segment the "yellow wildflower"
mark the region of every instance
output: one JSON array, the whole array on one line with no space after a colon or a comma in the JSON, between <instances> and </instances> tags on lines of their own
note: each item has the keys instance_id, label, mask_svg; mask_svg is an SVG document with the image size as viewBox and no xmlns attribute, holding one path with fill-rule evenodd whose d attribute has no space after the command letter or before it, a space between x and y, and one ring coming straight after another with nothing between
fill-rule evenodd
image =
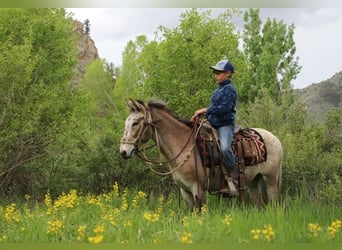
<instances>
[{"instance_id":1,"label":"yellow wildflower","mask_svg":"<svg viewBox=\"0 0 342 250\"><path fill-rule=\"evenodd\" d=\"M95 197L91 196L87 196L86 199L85 203L91 205L92 204L96 204L97 203L97 199Z\"/></svg>"},{"instance_id":2,"label":"yellow wildflower","mask_svg":"<svg viewBox=\"0 0 342 250\"><path fill-rule=\"evenodd\" d=\"M53 234L57 233L62 234L61 230L63 227L63 222L57 219L54 221L48 221L48 225L49 225L47 230L47 234Z\"/></svg>"},{"instance_id":3,"label":"yellow wildflower","mask_svg":"<svg viewBox=\"0 0 342 250\"><path fill-rule=\"evenodd\" d=\"M126 198L128 193L128 189L126 188L125 188L122 195L121 200L122 204L121 205L121 209L122 211L126 211L128 209L128 205L127 200Z\"/></svg>"},{"instance_id":4,"label":"yellow wildflower","mask_svg":"<svg viewBox=\"0 0 342 250\"><path fill-rule=\"evenodd\" d=\"M115 182L113 186L114 194L115 197L119 197L119 186L118 182Z\"/></svg>"},{"instance_id":5,"label":"yellow wildflower","mask_svg":"<svg viewBox=\"0 0 342 250\"><path fill-rule=\"evenodd\" d=\"M269 224L270 225L265 225L264 228L264 230L262 231L265 238L267 242L271 242L273 241L275 237L275 233L271 225Z\"/></svg>"},{"instance_id":6,"label":"yellow wildflower","mask_svg":"<svg viewBox=\"0 0 342 250\"><path fill-rule=\"evenodd\" d=\"M104 232L104 225L102 225L104 224L100 225L96 228L93 230L95 234L100 234Z\"/></svg>"},{"instance_id":7,"label":"yellow wildflower","mask_svg":"<svg viewBox=\"0 0 342 250\"><path fill-rule=\"evenodd\" d=\"M132 208L134 209L138 208L138 199L136 196L134 199L133 197L132 204Z\"/></svg>"},{"instance_id":8,"label":"yellow wildflower","mask_svg":"<svg viewBox=\"0 0 342 250\"><path fill-rule=\"evenodd\" d=\"M147 196L146 193L145 193L141 191L138 192L138 197L141 199L146 199Z\"/></svg>"},{"instance_id":9,"label":"yellow wildflower","mask_svg":"<svg viewBox=\"0 0 342 250\"><path fill-rule=\"evenodd\" d=\"M185 216L182 220L182 223L185 228L187 228L189 225L189 218Z\"/></svg>"},{"instance_id":10,"label":"yellow wildflower","mask_svg":"<svg viewBox=\"0 0 342 250\"><path fill-rule=\"evenodd\" d=\"M225 218L223 219L223 223L229 226L230 225L232 220L232 216L230 215L225 215Z\"/></svg>"},{"instance_id":11,"label":"yellow wildflower","mask_svg":"<svg viewBox=\"0 0 342 250\"><path fill-rule=\"evenodd\" d=\"M114 217L119 217L120 215L120 210L118 208L114 208L113 211Z\"/></svg>"},{"instance_id":12,"label":"yellow wildflower","mask_svg":"<svg viewBox=\"0 0 342 250\"><path fill-rule=\"evenodd\" d=\"M124 222L123 226L124 224L124 227L131 227L132 226L132 222L130 220L126 220L128 221Z\"/></svg>"},{"instance_id":13,"label":"yellow wildflower","mask_svg":"<svg viewBox=\"0 0 342 250\"><path fill-rule=\"evenodd\" d=\"M155 222L159 221L159 216L161 216L157 213L145 212L144 214L144 218L146 221Z\"/></svg>"},{"instance_id":14,"label":"yellow wildflower","mask_svg":"<svg viewBox=\"0 0 342 250\"><path fill-rule=\"evenodd\" d=\"M8 225L10 225L12 221L19 222L20 220L20 215L19 211L16 210L16 205L14 202L6 207L5 214L5 218L7 222Z\"/></svg>"},{"instance_id":15,"label":"yellow wildflower","mask_svg":"<svg viewBox=\"0 0 342 250\"><path fill-rule=\"evenodd\" d=\"M112 214L104 214L100 217L103 219L104 219L108 220L113 226L116 226L116 221L115 223L114 215Z\"/></svg>"},{"instance_id":16,"label":"yellow wildflower","mask_svg":"<svg viewBox=\"0 0 342 250\"><path fill-rule=\"evenodd\" d=\"M90 243L97 244L103 241L103 235L99 235L92 237L88 237L88 240Z\"/></svg>"},{"instance_id":17,"label":"yellow wildflower","mask_svg":"<svg viewBox=\"0 0 342 250\"><path fill-rule=\"evenodd\" d=\"M255 240L259 240L260 239L260 235L261 231L260 229L252 229L251 231L253 239Z\"/></svg>"},{"instance_id":18,"label":"yellow wildflower","mask_svg":"<svg viewBox=\"0 0 342 250\"><path fill-rule=\"evenodd\" d=\"M201 209L202 215L204 213L208 213L208 208L207 204L204 204Z\"/></svg>"},{"instance_id":19,"label":"yellow wildflower","mask_svg":"<svg viewBox=\"0 0 342 250\"><path fill-rule=\"evenodd\" d=\"M77 239L78 241L82 241L83 240L86 227L85 225L81 225L81 227L80 225L78 229L77 232L78 230L78 235Z\"/></svg>"},{"instance_id":20,"label":"yellow wildflower","mask_svg":"<svg viewBox=\"0 0 342 250\"><path fill-rule=\"evenodd\" d=\"M54 207L56 208L60 207L73 208L75 204L78 199L77 192L77 190L71 190L68 194L62 193L62 194L54 203Z\"/></svg>"},{"instance_id":21,"label":"yellow wildflower","mask_svg":"<svg viewBox=\"0 0 342 250\"><path fill-rule=\"evenodd\" d=\"M171 209L170 208L168 217L171 218L175 216L176 212Z\"/></svg>"},{"instance_id":22,"label":"yellow wildflower","mask_svg":"<svg viewBox=\"0 0 342 250\"><path fill-rule=\"evenodd\" d=\"M192 234L188 232L183 232L181 239L181 242L184 243L192 243Z\"/></svg>"},{"instance_id":23,"label":"yellow wildflower","mask_svg":"<svg viewBox=\"0 0 342 250\"><path fill-rule=\"evenodd\" d=\"M111 200L111 196L107 193L103 193L102 196L104 200L109 201Z\"/></svg>"},{"instance_id":24,"label":"yellow wildflower","mask_svg":"<svg viewBox=\"0 0 342 250\"><path fill-rule=\"evenodd\" d=\"M152 243L156 244L161 243L160 239L156 237L153 237L152 239Z\"/></svg>"},{"instance_id":25,"label":"yellow wildflower","mask_svg":"<svg viewBox=\"0 0 342 250\"><path fill-rule=\"evenodd\" d=\"M92 243L97 244L103 241L103 237L102 233L104 232L104 225L102 225L104 224L100 225L93 230L93 231L95 234L95 236L89 237L88 236L88 241Z\"/></svg>"},{"instance_id":26,"label":"yellow wildflower","mask_svg":"<svg viewBox=\"0 0 342 250\"><path fill-rule=\"evenodd\" d=\"M321 227L316 223L310 223L308 224L309 228L309 238L317 238L319 234L319 231L321 231Z\"/></svg>"},{"instance_id":27,"label":"yellow wildflower","mask_svg":"<svg viewBox=\"0 0 342 250\"><path fill-rule=\"evenodd\" d=\"M329 238L334 238L336 237L336 233L340 230L342 226L342 222L341 221L337 219L337 220L332 222L330 226L328 228L328 234Z\"/></svg>"},{"instance_id":28,"label":"yellow wildflower","mask_svg":"<svg viewBox=\"0 0 342 250\"><path fill-rule=\"evenodd\" d=\"M52 203L51 201L51 197L49 191L49 189L45 195L45 199L44 202L47 207L51 207Z\"/></svg>"},{"instance_id":29,"label":"yellow wildflower","mask_svg":"<svg viewBox=\"0 0 342 250\"><path fill-rule=\"evenodd\" d=\"M2 235L0 238L0 242L5 242L7 240L7 236L6 235Z\"/></svg>"}]
</instances>

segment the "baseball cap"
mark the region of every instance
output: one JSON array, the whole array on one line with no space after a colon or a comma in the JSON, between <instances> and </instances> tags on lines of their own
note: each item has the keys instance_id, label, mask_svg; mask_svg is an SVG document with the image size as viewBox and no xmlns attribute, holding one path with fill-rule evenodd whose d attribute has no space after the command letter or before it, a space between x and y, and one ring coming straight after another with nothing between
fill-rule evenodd
<instances>
[{"instance_id":1,"label":"baseball cap","mask_svg":"<svg viewBox=\"0 0 342 250\"><path fill-rule=\"evenodd\" d=\"M233 65L228 61L230 60L223 60L219 61L215 66L210 66L210 70L211 69L218 71L228 71L228 70L232 72L230 73L234 73L234 69Z\"/></svg>"}]
</instances>

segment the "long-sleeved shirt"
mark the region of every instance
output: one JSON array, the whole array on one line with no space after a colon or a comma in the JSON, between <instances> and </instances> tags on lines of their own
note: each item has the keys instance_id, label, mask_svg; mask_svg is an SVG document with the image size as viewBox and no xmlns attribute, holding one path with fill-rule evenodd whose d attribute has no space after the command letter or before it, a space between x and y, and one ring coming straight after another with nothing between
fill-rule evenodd
<instances>
[{"instance_id":1,"label":"long-sleeved shirt","mask_svg":"<svg viewBox=\"0 0 342 250\"><path fill-rule=\"evenodd\" d=\"M208 120L215 129L222 126L228 126L230 125L235 126L236 105L237 103L237 92L235 88L230 79L229 79L221 83L220 83L216 90L212 93L210 106L207 109L206 115Z\"/></svg>"}]
</instances>

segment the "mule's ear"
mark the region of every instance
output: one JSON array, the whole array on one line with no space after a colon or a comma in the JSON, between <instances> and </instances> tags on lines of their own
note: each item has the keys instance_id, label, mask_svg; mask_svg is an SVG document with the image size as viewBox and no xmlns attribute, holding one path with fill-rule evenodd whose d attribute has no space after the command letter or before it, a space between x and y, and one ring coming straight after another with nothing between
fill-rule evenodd
<instances>
[{"instance_id":1,"label":"mule's ear","mask_svg":"<svg viewBox=\"0 0 342 250\"><path fill-rule=\"evenodd\" d=\"M133 101L135 107L135 111L140 112L138 111L142 111L146 108L145 107L142 101L138 100L132 100L132 103Z\"/></svg>"},{"instance_id":2,"label":"mule's ear","mask_svg":"<svg viewBox=\"0 0 342 250\"><path fill-rule=\"evenodd\" d=\"M125 98L125 100L126 104L130 111L131 112L137 111L135 109L135 107L132 99L129 99Z\"/></svg>"},{"instance_id":3,"label":"mule's ear","mask_svg":"<svg viewBox=\"0 0 342 250\"><path fill-rule=\"evenodd\" d=\"M126 104L128 107L131 113L132 112L138 112L143 110L144 109L144 105L137 101L130 98L129 99L125 99Z\"/></svg>"}]
</instances>

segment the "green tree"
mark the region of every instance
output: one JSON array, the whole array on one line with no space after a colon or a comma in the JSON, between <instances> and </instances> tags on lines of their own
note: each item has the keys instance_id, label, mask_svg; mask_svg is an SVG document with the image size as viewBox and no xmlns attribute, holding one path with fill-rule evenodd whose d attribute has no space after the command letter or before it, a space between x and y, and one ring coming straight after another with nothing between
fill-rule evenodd
<instances>
[{"instance_id":1,"label":"green tree","mask_svg":"<svg viewBox=\"0 0 342 250\"><path fill-rule=\"evenodd\" d=\"M159 28L154 41L149 42L143 37L138 37L135 42L130 42L126 48L123 59L122 76L125 76L126 81L126 86L131 86L140 97L157 98L166 101L175 112L181 115L189 117L193 112L195 107L200 107L209 104L211 91L216 87L209 66L214 64L219 60L226 58L230 59L237 68L234 78L238 86L240 80L244 74L243 69L245 64L243 55L239 48L239 35L233 23L229 21L238 13L234 10L228 10L220 15L216 18L212 18L210 10L200 13L197 9L193 9L181 14L179 27L171 29L164 27ZM128 91L125 93L129 94L132 92Z\"/></svg>"},{"instance_id":2,"label":"green tree","mask_svg":"<svg viewBox=\"0 0 342 250\"><path fill-rule=\"evenodd\" d=\"M135 90L139 85L143 85L146 77L146 73L143 67L145 67L144 58L141 54L143 50L147 46L149 42L146 37L143 35L136 37L135 41L129 41L124 50L123 55L123 61L120 73L120 77L118 78L115 92L117 97L129 97L133 98L136 97Z\"/></svg>"},{"instance_id":3,"label":"green tree","mask_svg":"<svg viewBox=\"0 0 342 250\"><path fill-rule=\"evenodd\" d=\"M90 28L91 24L90 26L90 20L88 19L87 18L84 22L84 24L85 34L90 35Z\"/></svg>"},{"instance_id":4,"label":"green tree","mask_svg":"<svg viewBox=\"0 0 342 250\"><path fill-rule=\"evenodd\" d=\"M68 17L63 9L0 9L0 117L0 187L2 195L31 191L35 183L46 184L47 178L41 178L50 174L52 167L60 158L63 147L58 150L59 154L54 154L50 151L57 150L53 146L60 140L59 135L68 130L72 119L72 105L74 97L69 87L68 82L72 77L76 63L76 57L75 38L72 19Z\"/></svg>"},{"instance_id":5,"label":"green tree","mask_svg":"<svg viewBox=\"0 0 342 250\"><path fill-rule=\"evenodd\" d=\"M279 21L275 19L271 20L268 18L263 27L259 14L259 9L251 9L245 12L244 17L245 22L243 38L244 44L244 52L248 61L248 81L243 89L241 98L250 101L254 101L260 90L265 88L270 96L278 102L278 105L281 100L281 94L291 92L291 81L295 79L301 68L298 64L298 57L295 57L296 48L293 37L294 33L294 24L288 26L281 20Z\"/></svg>"}]
</instances>

